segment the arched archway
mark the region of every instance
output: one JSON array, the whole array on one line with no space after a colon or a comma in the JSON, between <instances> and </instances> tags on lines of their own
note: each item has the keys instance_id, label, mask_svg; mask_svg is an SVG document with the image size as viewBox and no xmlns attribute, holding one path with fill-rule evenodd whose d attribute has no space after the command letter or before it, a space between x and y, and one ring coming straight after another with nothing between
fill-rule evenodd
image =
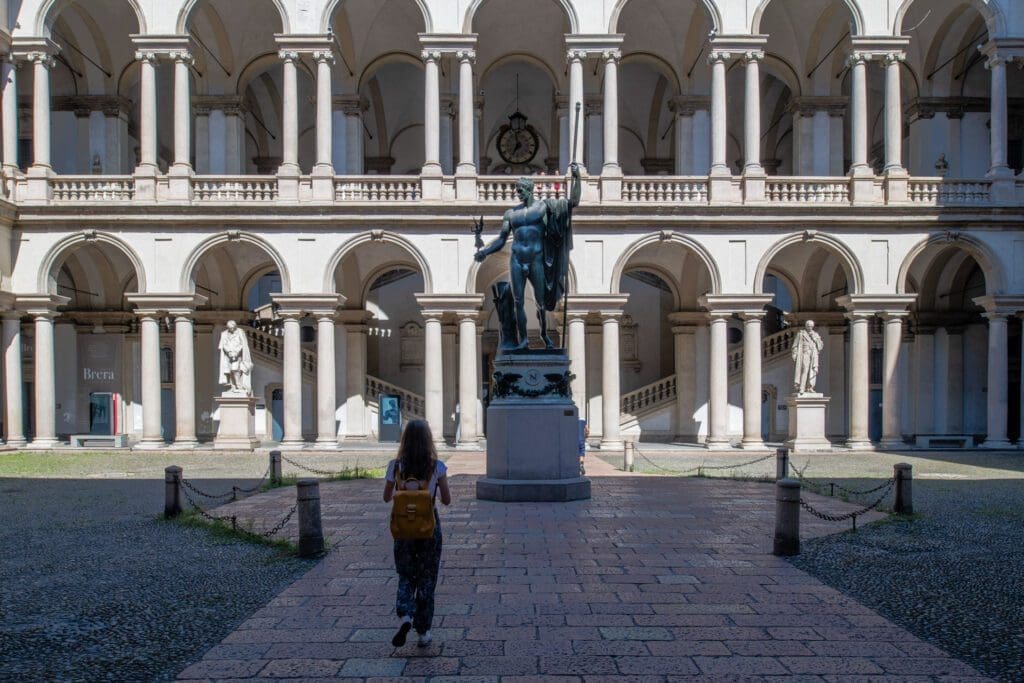
<instances>
[{"instance_id":1,"label":"arched archway","mask_svg":"<svg viewBox=\"0 0 1024 683\"><path fill-rule=\"evenodd\" d=\"M761 0L752 16L751 29L751 33L755 35L765 32L762 23L765 15L773 3L780 5L785 4L784 0ZM862 35L864 31L864 19L859 6L854 0L835 0L843 2L853 23L854 35ZM812 4L813 1L801 3L801 7L794 7L794 9L802 9L804 6Z\"/></svg>"},{"instance_id":2,"label":"arched archway","mask_svg":"<svg viewBox=\"0 0 1024 683\"><path fill-rule=\"evenodd\" d=\"M486 7L491 4L502 2L502 0L473 0L466 12L463 24L463 33L472 33L476 24L482 6ZM567 24L567 33L579 33L580 22L573 3L568 0L542 0L546 2L556 3L564 14ZM522 8L524 12L532 16L536 17L535 13L529 12L526 8Z\"/></svg>"}]
</instances>

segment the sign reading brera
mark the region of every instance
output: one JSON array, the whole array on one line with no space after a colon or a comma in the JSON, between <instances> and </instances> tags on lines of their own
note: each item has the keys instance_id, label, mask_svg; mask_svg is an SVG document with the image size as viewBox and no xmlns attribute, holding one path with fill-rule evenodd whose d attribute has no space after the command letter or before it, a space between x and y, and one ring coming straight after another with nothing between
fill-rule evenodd
<instances>
[{"instance_id":1,"label":"sign reading brera","mask_svg":"<svg viewBox=\"0 0 1024 683\"><path fill-rule=\"evenodd\" d=\"M86 381L115 381L115 376L114 371L110 370L95 370L85 367L87 368L83 368L83 379Z\"/></svg>"}]
</instances>

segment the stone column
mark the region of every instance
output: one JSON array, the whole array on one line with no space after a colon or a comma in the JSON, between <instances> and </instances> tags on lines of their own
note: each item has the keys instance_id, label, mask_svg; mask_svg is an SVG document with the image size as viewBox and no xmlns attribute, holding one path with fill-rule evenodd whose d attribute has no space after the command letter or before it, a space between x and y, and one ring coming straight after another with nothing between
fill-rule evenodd
<instances>
[{"instance_id":1,"label":"stone column","mask_svg":"<svg viewBox=\"0 0 1024 683\"><path fill-rule=\"evenodd\" d=\"M476 56L475 50L463 49L455 53L459 63L459 105L458 109L459 151L457 172L462 175L476 175L477 169L474 154L474 125L473 66ZM461 434L465 437L465 426Z\"/></svg>"},{"instance_id":2,"label":"stone column","mask_svg":"<svg viewBox=\"0 0 1024 683\"><path fill-rule=\"evenodd\" d=\"M991 159L989 176L1007 176L1013 174L1007 162L1008 118L1006 66L1007 58L994 53L984 64L991 71L991 108L990 117Z\"/></svg>"},{"instance_id":3,"label":"stone column","mask_svg":"<svg viewBox=\"0 0 1024 683\"><path fill-rule=\"evenodd\" d=\"M870 357L869 334L870 314L855 312L848 315L850 320L849 365L850 370L849 381L849 434L846 445L852 449L861 449L870 448L869 425L870 379L869 371Z\"/></svg>"},{"instance_id":4,"label":"stone column","mask_svg":"<svg viewBox=\"0 0 1024 683\"><path fill-rule=\"evenodd\" d=\"M2 157L4 170L8 177L18 173L18 113L17 90L17 71L19 66L11 54L3 59L2 82L2 119L3 141Z\"/></svg>"},{"instance_id":5,"label":"stone column","mask_svg":"<svg viewBox=\"0 0 1024 683\"><path fill-rule=\"evenodd\" d=\"M871 175L873 172L868 165L867 87L866 56L859 53L852 54L848 61L851 71L851 98L850 102L851 132L851 174L860 176Z\"/></svg>"},{"instance_id":6,"label":"stone column","mask_svg":"<svg viewBox=\"0 0 1024 683\"><path fill-rule=\"evenodd\" d=\"M51 169L51 151L50 147L51 127L50 78L50 71L55 64L54 58L47 53L39 52L28 55L28 60L33 63L33 145L34 153L32 166L45 171Z\"/></svg>"},{"instance_id":7,"label":"stone column","mask_svg":"<svg viewBox=\"0 0 1024 683\"><path fill-rule=\"evenodd\" d=\"M301 328L297 312L282 313L284 338L282 383L283 387L283 407L284 417L282 446L299 447L303 446L302 421Z\"/></svg>"},{"instance_id":8,"label":"stone column","mask_svg":"<svg viewBox=\"0 0 1024 683\"><path fill-rule=\"evenodd\" d=\"M282 124L282 163L278 173L297 176L300 172L298 164L298 106L297 83L297 63L299 56L296 51L284 50L278 54L283 63ZM286 440L288 438L286 428Z\"/></svg>"},{"instance_id":9,"label":"stone column","mask_svg":"<svg viewBox=\"0 0 1024 683\"><path fill-rule=\"evenodd\" d=\"M140 341L142 400L143 406L143 433L138 448L157 448L164 445L162 428L160 354L160 337L159 320L155 311L139 312L140 320ZM37 397L39 394L39 386L44 386L37 383ZM52 321L49 328L52 335ZM37 334L39 329L37 318Z\"/></svg>"},{"instance_id":10,"label":"stone column","mask_svg":"<svg viewBox=\"0 0 1024 683\"><path fill-rule=\"evenodd\" d=\"M23 394L20 313L14 311L4 312L2 326L3 331L4 361L6 442L8 446L24 446L26 442L23 423Z\"/></svg>"},{"instance_id":11,"label":"stone column","mask_svg":"<svg viewBox=\"0 0 1024 683\"><path fill-rule=\"evenodd\" d=\"M899 365L902 342L904 312L890 311L881 314L884 321L883 401L883 432L880 444L881 448L898 448L903 446L901 423L901 405L899 371Z\"/></svg>"},{"instance_id":12,"label":"stone column","mask_svg":"<svg viewBox=\"0 0 1024 683\"><path fill-rule=\"evenodd\" d=\"M197 442L196 434L195 383L195 358L193 324L191 313L181 313L175 316L175 416L176 422L175 445L186 446L194 446Z\"/></svg>"},{"instance_id":13,"label":"stone column","mask_svg":"<svg viewBox=\"0 0 1024 683\"><path fill-rule=\"evenodd\" d=\"M619 162L619 140L617 66L622 54L619 50L609 50L601 54L604 64L603 136L604 140L604 163L602 171L602 175L621 175L622 171Z\"/></svg>"},{"instance_id":14,"label":"stone column","mask_svg":"<svg viewBox=\"0 0 1024 683\"><path fill-rule=\"evenodd\" d=\"M694 415L696 411L696 388L697 380L695 327L691 325L671 327L674 337L674 365L676 380L676 439L680 441L698 438Z\"/></svg>"},{"instance_id":15,"label":"stone column","mask_svg":"<svg viewBox=\"0 0 1024 683\"><path fill-rule=\"evenodd\" d=\"M586 52L581 50L569 50L567 54L567 60L569 64L569 103L568 120L570 141L569 160L570 164L574 159L580 164L584 163L584 123L582 119L578 131L575 126L577 107L579 105L581 119L583 114L582 107L584 102L583 85L583 61L586 57ZM616 412L616 425L618 422L618 412Z\"/></svg>"},{"instance_id":16,"label":"stone column","mask_svg":"<svg viewBox=\"0 0 1024 683\"><path fill-rule=\"evenodd\" d=\"M940 400L938 393L947 389L947 384L937 384L938 372L936 365L936 334L934 329L918 325L915 331L913 347L914 373L913 386L908 387L911 400L915 427L914 434L918 436L936 433L936 426L934 416Z\"/></svg>"},{"instance_id":17,"label":"stone column","mask_svg":"<svg viewBox=\"0 0 1024 683\"><path fill-rule=\"evenodd\" d=\"M903 130L901 76L900 71L904 55L900 53L891 53L885 56L885 149L886 158L885 173L890 174L895 173L900 174L905 173L902 161L902 142Z\"/></svg>"},{"instance_id":18,"label":"stone column","mask_svg":"<svg viewBox=\"0 0 1024 683\"><path fill-rule=\"evenodd\" d=\"M322 175L334 176L332 153L333 131L332 111L331 74L335 58L333 52L329 50L323 50L312 53L317 66L316 88L317 92L316 105L316 165L313 172Z\"/></svg>"},{"instance_id":19,"label":"stone column","mask_svg":"<svg viewBox=\"0 0 1024 683\"><path fill-rule=\"evenodd\" d=\"M157 111L156 70L157 56L155 52L147 51L138 51L135 58L140 62L140 107L139 139L140 149L139 166L154 175L157 171Z\"/></svg>"},{"instance_id":20,"label":"stone column","mask_svg":"<svg viewBox=\"0 0 1024 683\"><path fill-rule=\"evenodd\" d=\"M706 442L707 447L713 449L729 448L730 444L728 433L728 348L727 343L728 313L712 312L710 320L709 415L709 430Z\"/></svg>"},{"instance_id":21,"label":"stone column","mask_svg":"<svg viewBox=\"0 0 1024 683\"><path fill-rule=\"evenodd\" d=\"M363 143L364 139L362 117L362 113L366 107L362 99L358 94L350 98L346 98L342 103L342 109L345 116L346 158L346 175L362 175L364 171L364 152Z\"/></svg>"},{"instance_id":22,"label":"stone column","mask_svg":"<svg viewBox=\"0 0 1024 683\"><path fill-rule=\"evenodd\" d=\"M711 122L712 154L711 175L732 175L726 159L727 151L727 119L726 96L726 62L730 57L729 53L721 52L711 52L708 58L712 68L711 99Z\"/></svg>"},{"instance_id":23,"label":"stone column","mask_svg":"<svg viewBox=\"0 0 1024 683\"><path fill-rule=\"evenodd\" d=\"M442 335L441 314L437 312L424 312L425 323L424 336L424 380L425 390L424 401L425 417L431 429L435 442L443 442L443 377L442 354ZM460 410L465 410L466 406L460 406Z\"/></svg>"},{"instance_id":24,"label":"stone column","mask_svg":"<svg viewBox=\"0 0 1024 683\"><path fill-rule=\"evenodd\" d=\"M745 160L744 175L763 175L764 171L760 159L761 133L761 125L759 59L763 59L764 53L757 51L751 51L744 54L745 74Z\"/></svg>"},{"instance_id":25,"label":"stone column","mask_svg":"<svg viewBox=\"0 0 1024 683\"><path fill-rule=\"evenodd\" d=\"M425 143L423 175L437 176L443 174L440 162L440 102L439 79L439 62L441 55L440 51L428 50L423 50L422 55L425 64L424 75L424 127L424 139ZM431 423L431 429L441 429L441 422ZM439 430L435 436L440 435Z\"/></svg>"},{"instance_id":26,"label":"stone column","mask_svg":"<svg viewBox=\"0 0 1024 683\"><path fill-rule=\"evenodd\" d=\"M368 435L366 427L366 410L365 397L367 366L367 327L363 324L346 324L346 376L347 388L346 411L346 438L354 440L366 439Z\"/></svg>"},{"instance_id":27,"label":"stone column","mask_svg":"<svg viewBox=\"0 0 1024 683\"><path fill-rule=\"evenodd\" d=\"M933 410L932 415L932 425L934 433L941 434L948 434L949 420L949 394L950 390L949 373L950 341L948 332L945 327L936 328L933 338L933 374L932 383L934 391L931 401Z\"/></svg>"},{"instance_id":28,"label":"stone column","mask_svg":"<svg viewBox=\"0 0 1024 683\"><path fill-rule=\"evenodd\" d=\"M761 432L762 365L761 323L765 312L744 312L743 365L743 435L741 444L743 448L752 449L765 448Z\"/></svg>"},{"instance_id":29,"label":"stone column","mask_svg":"<svg viewBox=\"0 0 1024 683\"><path fill-rule=\"evenodd\" d=\"M476 312L460 315L459 322L459 367L458 390L460 410L460 444L475 445L478 440L477 399L478 390L477 369L479 362L476 341Z\"/></svg>"},{"instance_id":30,"label":"stone column","mask_svg":"<svg viewBox=\"0 0 1024 683\"><path fill-rule=\"evenodd\" d=\"M1011 448L1007 435L1008 399L1008 340L1006 315L1001 311L991 311L984 314L988 321L988 368L987 391L987 435L982 447L997 449Z\"/></svg>"},{"instance_id":31,"label":"stone column","mask_svg":"<svg viewBox=\"0 0 1024 683\"><path fill-rule=\"evenodd\" d=\"M581 419L586 419L586 322L584 314L574 314L570 311L567 331L568 351L570 362L570 371L574 376L571 386L572 390L573 401L577 407Z\"/></svg>"},{"instance_id":32,"label":"stone column","mask_svg":"<svg viewBox=\"0 0 1024 683\"><path fill-rule=\"evenodd\" d=\"M334 448L337 444L336 409L337 411L335 365L335 322L333 312L317 314L317 446Z\"/></svg>"},{"instance_id":33,"label":"stone column","mask_svg":"<svg viewBox=\"0 0 1024 683\"><path fill-rule=\"evenodd\" d=\"M620 434L621 414L619 322L622 311L603 311L602 316L602 398L603 426L601 442L601 450L620 450L624 446Z\"/></svg>"},{"instance_id":34,"label":"stone column","mask_svg":"<svg viewBox=\"0 0 1024 683\"><path fill-rule=\"evenodd\" d=\"M190 160L191 144L191 111L190 78L189 68L193 61L192 56L187 52L175 52L170 55L174 62L174 167L179 173L188 174L192 171Z\"/></svg>"},{"instance_id":35,"label":"stone column","mask_svg":"<svg viewBox=\"0 0 1024 683\"><path fill-rule=\"evenodd\" d=\"M210 139L210 107L206 104L196 104L194 108L195 121L196 153L195 169L196 173L201 175L210 174L211 170Z\"/></svg>"}]
</instances>

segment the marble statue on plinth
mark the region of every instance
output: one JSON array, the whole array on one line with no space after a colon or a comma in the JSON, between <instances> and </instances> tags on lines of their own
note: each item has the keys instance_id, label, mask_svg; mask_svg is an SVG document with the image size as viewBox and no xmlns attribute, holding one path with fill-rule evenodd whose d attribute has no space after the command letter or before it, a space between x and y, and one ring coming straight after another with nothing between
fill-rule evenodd
<instances>
[{"instance_id":1,"label":"marble statue on plinth","mask_svg":"<svg viewBox=\"0 0 1024 683\"><path fill-rule=\"evenodd\" d=\"M221 333L218 348L221 352L219 372L221 377L221 384L229 388L223 394L229 396L243 396L248 397L252 395L251 377L252 363L248 342L243 330L238 327L236 321L228 321L226 330Z\"/></svg>"},{"instance_id":2,"label":"marble statue on plinth","mask_svg":"<svg viewBox=\"0 0 1024 683\"><path fill-rule=\"evenodd\" d=\"M516 183L516 193L521 203L505 212L499 237L485 247L479 237L483 227L483 219L476 223L473 231L477 237L476 261L481 262L504 247L510 235L513 239L510 273L511 286L506 282L499 283L494 287L495 301L501 327L500 351L524 350L529 348L524 297L526 283L530 282L537 305L536 315L540 324L541 336L547 350L555 347L548 334L546 313L555 310L566 292L569 259L572 243L571 212L579 203L581 192L580 169L576 162L570 166L572 179L568 198L537 199L534 195L534 181L523 176Z\"/></svg>"},{"instance_id":3,"label":"marble statue on plinth","mask_svg":"<svg viewBox=\"0 0 1024 683\"><path fill-rule=\"evenodd\" d=\"M814 329L814 324L813 320L807 320L803 329L797 333L791 348L791 356L795 363L793 391L796 395L816 393L815 387L819 368L819 354L823 347L822 337Z\"/></svg>"}]
</instances>

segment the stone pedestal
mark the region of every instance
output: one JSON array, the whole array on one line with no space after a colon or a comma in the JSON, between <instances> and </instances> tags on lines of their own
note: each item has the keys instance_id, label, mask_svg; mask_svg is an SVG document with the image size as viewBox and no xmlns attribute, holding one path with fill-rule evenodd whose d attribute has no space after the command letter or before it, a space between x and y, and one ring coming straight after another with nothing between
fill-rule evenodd
<instances>
[{"instance_id":1,"label":"stone pedestal","mask_svg":"<svg viewBox=\"0 0 1024 683\"><path fill-rule=\"evenodd\" d=\"M578 411L571 399L569 360L564 351L531 350L522 352L505 352L495 359L494 394L488 410L487 461L486 476L477 481L477 499L507 502L560 502L590 498L590 481L581 476L578 449Z\"/></svg>"},{"instance_id":2,"label":"stone pedestal","mask_svg":"<svg viewBox=\"0 0 1024 683\"><path fill-rule=\"evenodd\" d=\"M259 444L255 436L255 408L256 398L248 396L239 396L223 395L214 399L218 407L219 423L217 435L214 441L214 448L220 450L252 450Z\"/></svg>"},{"instance_id":3,"label":"stone pedestal","mask_svg":"<svg viewBox=\"0 0 1024 683\"><path fill-rule=\"evenodd\" d=\"M785 446L795 453L821 451L832 451L832 444L826 437L826 407L830 399L823 394L807 394L791 395L787 400L789 416L789 439L785 442Z\"/></svg>"}]
</instances>

